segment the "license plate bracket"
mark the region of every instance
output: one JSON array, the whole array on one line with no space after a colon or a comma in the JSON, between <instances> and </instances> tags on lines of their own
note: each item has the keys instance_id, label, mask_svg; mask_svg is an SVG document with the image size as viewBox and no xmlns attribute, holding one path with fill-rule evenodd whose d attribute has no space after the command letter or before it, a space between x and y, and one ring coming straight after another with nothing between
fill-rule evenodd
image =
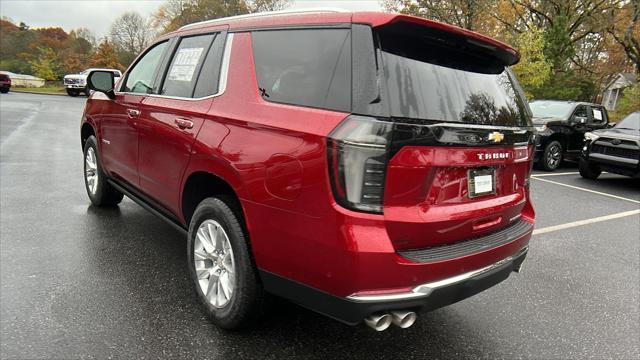
<instances>
[{"instance_id":1,"label":"license plate bracket","mask_svg":"<svg viewBox=\"0 0 640 360\"><path fill-rule=\"evenodd\" d=\"M468 194L469 198L474 198L476 197L494 194L496 193L496 183L495 168L487 167L488 168L468 169Z\"/></svg>"}]
</instances>

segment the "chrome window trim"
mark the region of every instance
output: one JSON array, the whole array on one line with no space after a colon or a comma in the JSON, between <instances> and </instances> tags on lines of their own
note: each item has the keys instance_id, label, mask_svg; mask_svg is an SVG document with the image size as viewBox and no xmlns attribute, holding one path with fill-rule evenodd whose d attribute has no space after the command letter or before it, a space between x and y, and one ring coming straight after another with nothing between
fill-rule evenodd
<instances>
[{"instance_id":1,"label":"chrome window trim","mask_svg":"<svg viewBox=\"0 0 640 360\"><path fill-rule=\"evenodd\" d=\"M466 123L452 122L443 121L438 123L430 124L426 124L422 126L429 127L440 127L463 128L481 129L492 130L501 130L512 131L515 133L520 134L525 133L530 126L526 125L519 126L490 125L468 124ZM400 121L395 121L394 124L409 125L416 125Z\"/></svg>"},{"instance_id":2,"label":"chrome window trim","mask_svg":"<svg viewBox=\"0 0 640 360\"><path fill-rule=\"evenodd\" d=\"M169 96L157 94L148 94L128 92L122 92L116 91L115 95L129 95L162 98L179 100L198 101L216 97L223 95L225 93L228 79L228 74L230 63L231 54L234 35L233 33L228 33L226 40L221 66L219 84L217 93L212 95L208 95L204 97L192 98L173 96Z\"/></svg>"},{"instance_id":3,"label":"chrome window trim","mask_svg":"<svg viewBox=\"0 0 640 360\"><path fill-rule=\"evenodd\" d=\"M529 250L527 245L517 253L485 267L455 276L432 282L419 285L414 288L409 292L392 294L374 295L358 295L354 294L347 297L348 300L359 303L372 303L394 301L408 300L428 297L436 289L457 284L498 268L516 259L524 254Z\"/></svg>"}]
</instances>

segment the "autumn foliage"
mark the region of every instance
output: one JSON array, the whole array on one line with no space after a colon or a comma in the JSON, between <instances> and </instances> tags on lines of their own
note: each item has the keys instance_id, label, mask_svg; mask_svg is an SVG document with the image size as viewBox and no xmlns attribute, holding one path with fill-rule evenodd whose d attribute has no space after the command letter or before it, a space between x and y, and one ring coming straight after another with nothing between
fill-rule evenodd
<instances>
[{"instance_id":1,"label":"autumn foliage","mask_svg":"<svg viewBox=\"0 0 640 360\"><path fill-rule=\"evenodd\" d=\"M529 97L583 100L594 100L603 85L620 72L640 72L640 0L452 0L448 1L428 0L382 0L382 4L389 10L430 18L482 33L511 44L521 52L522 60L514 69Z\"/></svg>"}]
</instances>

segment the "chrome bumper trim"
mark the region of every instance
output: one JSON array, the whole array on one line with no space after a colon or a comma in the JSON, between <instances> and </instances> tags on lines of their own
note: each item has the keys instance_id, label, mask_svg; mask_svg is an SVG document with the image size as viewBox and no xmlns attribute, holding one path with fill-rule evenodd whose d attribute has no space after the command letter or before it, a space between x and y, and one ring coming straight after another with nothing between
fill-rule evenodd
<instances>
[{"instance_id":1,"label":"chrome bumper trim","mask_svg":"<svg viewBox=\"0 0 640 360\"><path fill-rule=\"evenodd\" d=\"M528 246L526 246L517 253L485 267L455 276L432 282L419 285L412 289L411 292L379 295L351 295L347 297L348 300L360 303L371 303L418 299L427 297L436 289L449 286L460 283L500 267L516 259L528 252Z\"/></svg>"}]
</instances>

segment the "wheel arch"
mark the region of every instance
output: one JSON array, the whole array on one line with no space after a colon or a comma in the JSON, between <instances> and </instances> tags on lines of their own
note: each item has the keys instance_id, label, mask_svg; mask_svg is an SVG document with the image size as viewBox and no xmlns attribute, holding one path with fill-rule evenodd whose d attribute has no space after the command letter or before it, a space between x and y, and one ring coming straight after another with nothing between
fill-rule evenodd
<instances>
[{"instance_id":1,"label":"wheel arch","mask_svg":"<svg viewBox=\"0 0 640 360\"><path fill-rule=\"evenodd\" d=\"M94 125L87 121L84 121L81 127L81 144L83 151L86 142L89 137L93 135L97 137L97 133L95 130Z\"/></svg>"},{"instance_id":2,"label":"wheel arch","mask_svg":"<svg viewBox=\"0 0 640 360\"><path fill-rule=\"evenodd\" d=\"M564 134L558 133L554 133L549 136L546 140L544 144L545 148L550 142L554 141L558 141L562 147L562 151L563 155L565 153L567 149L568 141L567 136Z\"/></svg>"},{"instance_id":3,"label":"wheel arch","mask_svg":"<svg viewBox=\"0 0 640 360\"><path fill-rule=\"evenodd\" d=\"M209 170L197 170L189 173L184 179L180 200L180 208L182 217L186 225L188 226L195 211L198 205L203 200L210 197L223 197L231 202L230 206L247 226L245 214L241 201L241 193L238 188L224 178Z\"/></svg>"}]
</instances>

